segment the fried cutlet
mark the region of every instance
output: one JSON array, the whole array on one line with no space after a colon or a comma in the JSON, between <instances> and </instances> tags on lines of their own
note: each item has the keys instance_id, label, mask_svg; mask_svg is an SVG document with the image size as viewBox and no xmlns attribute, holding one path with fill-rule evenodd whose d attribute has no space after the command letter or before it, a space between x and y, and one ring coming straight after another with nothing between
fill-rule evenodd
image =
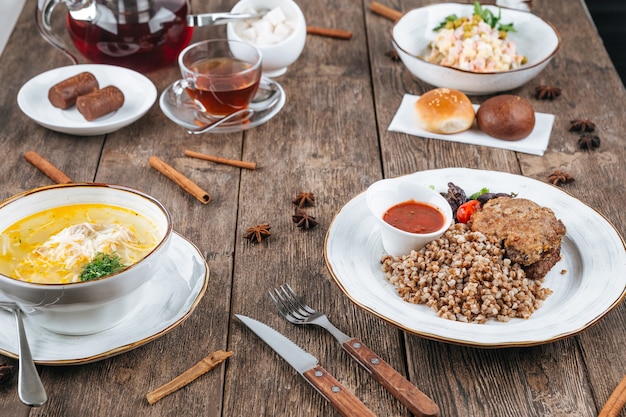
<instances>
[{"instance_id":1,"label":"fried cutlet","mask_svg":"<svg viewBox=\"0 0 626 417\"><path fill-rule=\"evenodd\" d=\"M543 278L547 273L561 258L560 253L562 239L566 232L566 228L549 208L542 207L530 200L521 198L500 197L491 200L484 204L481 209L472 216L470 224L472 231L479 231L502 242L508 258L522 266L526 272L527 277L534 279Z\"/></svg>"}]
</instances>

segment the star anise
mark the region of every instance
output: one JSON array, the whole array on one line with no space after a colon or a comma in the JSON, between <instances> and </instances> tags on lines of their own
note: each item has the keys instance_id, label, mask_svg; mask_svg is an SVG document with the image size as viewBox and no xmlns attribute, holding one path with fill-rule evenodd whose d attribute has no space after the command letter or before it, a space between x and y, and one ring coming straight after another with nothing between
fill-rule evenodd
<instances>
[{"instance_id":1,"label":"star anise","mask_svg":"<svg viewBox=\"0 0 626 417\"><path fill-rule=\"evenodd\" d=\"M537 99L544 100L552 100L561 95L561 89L557 87L548 85L540 85L535 88L535 95Z\"/></svg>"},{"instance_id":2,"label":"star anise","mask_svg":"<svg viewBox=\"0 0 626 417\"><path fill-rule=\"evenodd\" d=\"M592 150L600 146L600 139L597 135L593 135L587 132L583 132L578 140L578 144L581 149L586 150Z\"/></svg>"},{"instance_id":3,"label":"star anise","mask_svg":"<svg viewBox=\"0 0 626 417\"><path fill-rule=\"evenodd\" d=\"M393 50L389 50L384 54L394 62L398 62L401 60L399 55L396 50L395 50L391 49Z\"/></svg>"},{"instance_id":4,"label":"star anise","mask_svg":"<svg viewBox=\"0 0 626 417\"><path fill-rule=\"evenodd\" d=\"M593 132L595 129L595 123L588 119L577 119L575 120L571 120L570 122L569 131L586 132Z\"/></svg>"},{"instance_id":5,"label":"star anise","mask_svg":"<svg viewBox=\"0 0 626 417\"><path fill-rule=\"evenodd\" d=\"M573 176L568 173L559 170L555 170L553 173L548 176L548 181L554 185L556 186L573 182L575 180Z\"/></svg>"},{"instance_id":6,"label":"star anise","mask_svg":"<svg viewBox=\"0 0 626 417\"><path fill-rule=\"evenodd\" d=\"M313 193L311 192L307 192L301 191L303 192L298 193L294 200L291 202L301 208L315 205L315 197Z\"/></svg>"},{"instance_id":7,"label":"star anise","mask_svg":"<svg viewBox=\"0 0 626 417\"><path fill-rule=\"evenodd\" d=\"M246 230L246 235L243 237L254 243L260 243L264 239L270 236L271 234L270 230L271 226L267 224L259 224L253 227Z\"/></svg>"},{"instance_id":8,"label":"star anise","mask_svg":"<svg viewBox=\"0 0 626 417\"><path fill-rule=\"evenodd\" d=\"M13 368L11 365L1 364L0 365L0 384L2 384L9 380L10 375L11 377L12 369Z\"/></svg>"},{"instance_id":9,"label":"star anise","mask_svg":"<svg viewBox=\"0 0 626 417\"><path fill-rule=\"evenodd\" d=\"M299 227L307 230L316 226L319 223L315 219L315 217L310 215L300 208L296 208L295 213L292 217L293 222Z\"/></svg>"}]
</instances>

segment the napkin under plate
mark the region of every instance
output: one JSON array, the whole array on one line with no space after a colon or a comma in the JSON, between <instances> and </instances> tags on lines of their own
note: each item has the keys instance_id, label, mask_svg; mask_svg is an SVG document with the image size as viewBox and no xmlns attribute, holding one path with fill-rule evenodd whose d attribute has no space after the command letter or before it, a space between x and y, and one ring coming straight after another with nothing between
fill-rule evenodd
<instances>
[{"instance_id":1,"label":"napkin under plate","mask_svg":"<svg viewBox=\"0 0 626 417\"><path fill-rule=\"evenodd\" d=\"M493 147L542 156L547 148L554 120L554 115L542 113L535 113L535 127L529 136L521 140L515 141L507 141L494 138L489 136L477 128L476 123L468 130L460 133L452 134L438 134L429 132L419 127L416 120L416 113L414 105L419 96L407 94L405 94L401 103L393 119L388 128L389 131L395 131L426 138L431 138L477 145ZM475 110L478 110L479 105L474 105Z\"/></svg>"}]
</instances>

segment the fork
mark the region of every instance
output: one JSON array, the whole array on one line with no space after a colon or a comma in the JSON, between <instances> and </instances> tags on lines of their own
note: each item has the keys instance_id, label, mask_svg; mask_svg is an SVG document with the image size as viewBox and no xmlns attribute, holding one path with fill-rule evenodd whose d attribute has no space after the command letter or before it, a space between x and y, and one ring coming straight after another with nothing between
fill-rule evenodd
<instances>
[{"instance_id":1,"label":"fork","mask_svg":"<svg viewBox=\"0 0 626 417\"><path fill-rule=\"evenodd\" d=\"M438 417L440 412L437 404L416 387L390 365L358 339L347 335L334 326L325 314L317 311L303 302L302 300L289 285L285 284L268 292L270 297L283 317L292 324L301 325L315 325L326 329L341 344L342 348L372 375L376 381L380 384L406 407L417 417Z\"/></svg>"}]
</instances>

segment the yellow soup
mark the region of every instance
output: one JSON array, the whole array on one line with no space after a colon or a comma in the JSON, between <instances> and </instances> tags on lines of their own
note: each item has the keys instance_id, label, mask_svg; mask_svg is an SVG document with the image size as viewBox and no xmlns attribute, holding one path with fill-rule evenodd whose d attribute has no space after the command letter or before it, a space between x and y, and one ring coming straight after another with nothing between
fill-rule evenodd
<instances>
[{"instance_id":1,"label":"yellow soup","mask_svg":"<svg viewBox=\"0 0 626 417\"><path fill-rule=\"evenodd\" d=\"M147 255L158 243L158 231L156 225L141 214L125 208L103 204L76 204L49 209L32 215L18 221L2 232L0 246L0 273L13 278L29 282L53 284L60 284L80 281L80 274L88 263L98 254L108 254L119 257L121 263L127 267L137 262Z\"/></svg>"}]
</instances>

